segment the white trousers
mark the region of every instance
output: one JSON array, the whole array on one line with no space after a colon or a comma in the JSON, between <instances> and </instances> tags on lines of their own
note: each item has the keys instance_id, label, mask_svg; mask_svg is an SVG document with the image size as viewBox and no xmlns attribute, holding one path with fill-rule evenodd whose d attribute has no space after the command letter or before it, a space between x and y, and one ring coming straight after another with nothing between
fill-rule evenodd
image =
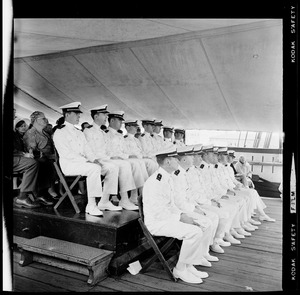
<instances>
[{"instance_id":1,"label":"white trousers","mask_svg":"<svg viewBox=\"0 0 300 295\"><path fill-rule=\"evenodd\" d=\"M138 188L143 187L145 180L145 172L148 176L145 166L144 167L144 169L143 169L139 159L131 158L133 159L126 159L125 161L129 162L131 164L133 179L134 179L135 187ZM142 164L144 165L144 163Z\"/></svg>"},{"instance_id":2,"label":"white trousers","mask_svg":"<svg viewBox=\"0 0 300 295\"><path fill-rule=\"evenodd\" d=\"M115 160L110 160L119 167L119 178L118 176L119 182L119 190L121 193L126 192L131 190L136 189L136 188L132 172L131 164L127 161L126 160L122 160L114 159Z\"/></svg>"},{"instance_id":3,"label":"white trousers","mask_svg":"<svg viewBox=\"0 0 300 295\"><path fill-rule=\"evenodd\" d=\"M255 189L250 188L248 189L253 197L254 197L255 201L255 205L254 209L257 209L260 214L264 214L264 210L266 207L265 203L263 201Z\"/></svg>"},{"instance_id":4,"label":"white trousers","mask_svg":"<svg viewBox=\"0 0 300 295\"><path fill-rule=\"evenodd\" d=\"M204 221L204 223L206 223L210 224L210 228L209 228L204 232L203 237L203 242L207 250L206 254L208 254L209 249L209 245L212 245L214 240L215 236L218 226L219 222L219 218L218 214L203 208L201 208L205 213L207 215L203 215L196 212L190 213L188 213L189 216L198 218L199 219ZM209 235L208 236L208 237L205 236Z\"/></svg>"},{"instance_id":5,"label":"white trousers","mask_svg":"<svg viewBox=\"0 0 300 295\"><path fill-rule=\"evenodd\" d=\"M232 221L229 217L230 217L230 213L227 209L223 207L220 208L216 206L212 205L204 204L206 205L200 205L201 209L207 210L205 211L208 212L216 214L218 217L218 225L215 233L214 238L223 238L225 234L225 231L230 229Z\"/></svg>"},{"instance_id":6,"label":"white trousers","mask_svg":"<svg viewBox=\"0 0 300 295\"><path fill-rule=\"evenodd\" d=\"M143 158L144 163L145 163L148 174L150 177L159 167L159 166L156 161L155 161L151 159Z\"/></svg>"},{"instance_id":7,"label":"white trousers","mask_svg":"<svg viewBox=\"0 0 300 295\"><path fill-rule=\"evenodd\" d=\"M220 203L222 208L224 208L228 213L229 211L229 221L226 225L225 230L226 233L230 231L230 228L240 228L241 226L239 218L240 218L239 213L239 206L236 202L224 199L220 199L218 200Z\"/></svg>"},{"instance_id":8,"label":"white trousers","mask_svg":"<svg viewBox=\"0 0 300 295\"><path fill-rule=\"evenodd\" d=\"M102 175L105 176L103 183L103 193L105 194L112 195L116 195L118 192L118 184L119 168L116 164L110 161L101 161Z\"/></svg>"},{"instance_id":9,"label":"white trousers","mask_svg":"<svg viewBox=\"0 0 300 295\"><path fill-rule=\"evenodd\" d=\"M248 220L248 211L247 211L249 203L247 198L244 197L240 195L239 196L237 192L235 196L229 196L229 200L233 202L233 203L237 203L239 207L239 212L238 214L240 225ZM237 228L236 226L235 228Z\"/></svg>"},{"instance_id":10,"label":"white trousers","mask_svg":"<svg viewBox=\"0 0 300 295\"><path fill-rule=\"evenodd\" d=\"M101 169L100 165L93 163L86 162L82 163L68 161L64 160L62 164L62 160L61 162L61 168L63 172L66 176L79 175L86 176L87 190L87 194L88 198L101 197L102 197L103 193L102 194L101 173Z\"/></svg>"},{"instance_id":11,"label":"white trousers","mask_svg":"<svg viewBox=\"0 0 300 295\"><path fill-rule=\"evenodd\" d=\"M183 241L180 251L178 262L195 265L200 264L205 253L205 250L202 244L203 234L202 230L197 226L177 221L175 222L159 222L151 226L152 230L151 232L153 235L160 236L172 237Z\"/></svg>"},{"instance_id":12,"label":"white trousers","mask_svg":"<svg viewBox=\"0 0 300 295\"><path fill-rule=\"evenodd\" d=\"M244 198L246 198L245 199L247 203L247 220L249 220L250 219L253 212L256 207L256 197L252 193L250 189L245 188L241 188L238 190L234 190L237 194L238 195Z\"/></svg>"}]
</instances>

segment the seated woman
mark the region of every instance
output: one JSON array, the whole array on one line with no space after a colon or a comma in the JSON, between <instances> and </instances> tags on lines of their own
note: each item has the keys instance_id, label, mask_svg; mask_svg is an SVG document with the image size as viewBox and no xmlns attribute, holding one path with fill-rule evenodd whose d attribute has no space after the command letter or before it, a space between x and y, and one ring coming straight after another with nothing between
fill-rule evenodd
<instances>
[{"instance_id":1,"label":"seated woman","mask_svg":"<svg viewBox=\"0 0 300 295\"><path fill-rule=\"evenodd\" d=\"M37 202L33 202L28 196L28 194L32 194L36 197L36 190L37 178L39 167L38 162L34 159L31 153L26 152L25 147L23 140L23 137L27 129L27 126L24 120L17 120L15 125L14 138L13 164L13 173L23 173L22 181L20 187L20 192L16 199L14 203L16 207L31 208L35 208L40 206Z\"/></svg>"},{"instance_id":2,"label":"seated woman","mask_svg":"<svg viewBox=\"0 0 300 295\"><path fill-rule=\"evenodd\" d=\"M43 195L44 203L46 205L51 205L54 203L50 197L57 198L58 196L54 189L55 181L58 179L53 163L56 158L54 144L50 134L44 130L48 123L47 119L43 113L39 111L35 111L30 115L32 127L26 132L24 136L24 140L26 147L28 151L33 153L34 157L40 164L38 179L38 189L40 194Z\"/></svg>"},{"instance_id":3,"label":"seated woman","mask_svg":"<svg viewBox=\"0 0 300 295\"><path fill-rule=\"evenodd\" d=\"M243 183L245 187L255 188L253 187L255 187L252 181L252 174L250 165L246 160L244 156L240 156L239 159L239 160L235 165L235 169L237 173L236 175L235 173L235 177Z\"/></svg>"}]
</instances>

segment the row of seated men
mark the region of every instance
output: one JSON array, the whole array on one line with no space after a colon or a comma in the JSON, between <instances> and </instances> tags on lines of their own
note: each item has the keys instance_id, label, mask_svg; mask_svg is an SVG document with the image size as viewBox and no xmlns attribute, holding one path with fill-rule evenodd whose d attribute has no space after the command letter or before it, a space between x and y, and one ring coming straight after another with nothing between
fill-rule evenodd
<instances>
[{"instance_id":1,"label":"row of seated men","mask_svg":"<svg viewBox=\"0 0 300 295\"><path fill-rule=\"evenodd\" d=\"M216 262L220 259L209 252L224 253L223 247L242 244L240 240L252 235L251 232L257 230L262 221L276 222L264 213L266 206L255 189L243 184L236 179L231 165L235 153L225 148L217 148L212 145L194 145L196 146L171 147L167 150L155 153L160 168L152 174L144 185L143 194L144 222L152 235L172 237L183 241L181 247L178 260L173 272L174 276L186 282L199 284L210 275L206 272L200 271L194 266L212 267L212 262Z\"/></svg>"},{"instance_id":2,"label":"row of seated men","mask_svg":"<svg viewBox=\"0 0 300 295\"><path fill-rule=\"evenodd\" d=\"M162 127L162 121L146 120L141 121L146 132L140 136L138 141L135 136L138 126L137 121L125 121L127 134L124 138L118 133L124 120L124 112L107 112L107 104L90 110L94 124L82 129L83 133L78 133L74 125L78 125L81 111L79 103L72 103L61 107L64 116L58 119L57 124L52 130L44 113L37 111L33 112L30 117L31 124L29 128L24 120L15 120L14 147L14 164L13 169L14 173L23 173L23 178L20 187L20 193L14 202L16 206L28 208L35 208L41 205L53 205L55 200L59 197L55 189L55 184L58 178L52 162L56 159L55 148L58 152L63 173L67 175L76 174L86 175L93 166L88 163L98 164L98 172L92 176L96 178L99 171L104 178L103 189L90 175L87 180L88 205L85 212L94 215L102 215L101 210L137 210L136 201L137 195L141 194L144 181L159 167L153 153L165 146L173 145L172 139L173 128L164 126L165 139L158 135ZM119 206L115 206L110 200L111 197L118 194L122 197ZM175 139L174 143L179 142L185 130L179 129L175 131ZM86 170L82 171L83 167L80 162L88 162ZM101 196L101 201L96 206L94 200ZM109 127L104 128L107 121L108 117ZM85 190L81 182L81 191Z\"/></svg>"},{"instance_id":3,"label":"row of seated men","mask_svg":"<svg viewBox=\"0 0 300 295\"><path fill-rule=\"evenodd\" d=\"M42 112L34 112L31 116L32 127L22 136L17 137L20 147L15 146L16 160L14 158L14 170L16 171L20 162L25 159L37 164L28 165L27 169L18 169L24 172L19 196L14 203L20 206L24 204L22 197L31 205L35 206L34 202L30 202L27 196L28 192L37 192L37 200L46 191L51 194L50 165L55 156L54 147L58 150L61 168L65 175L86 175L88 202L84 212L101 217L103 210L135 210L139 208L134 204L138 193L143 195L144 214L146 226L153 235L173 237L183 240L177 264L173 271L175 276L188 283L201 283L204 278L208 277L208 273L197 270L194 265L210 266L219 259L208 252L224 253L224 247L241 243L240 239L250 236L252 231L256 230L262 221L276 221L265 214L264 210L266 206L255 189L236 180L231 164L234 158L234 153L226 148L218 148L211 145L186 146L180 142L177 146L171 141L160 139L161 145L150 152L150 147L154 142L155 135L150 136L154 125L153 120L142 120L145 133L138 140L134 136L138 121L126 121L125 125L128 133L125 138L118 132L124 119L124 112L107 112L107 105L94 108L90 112L94 121L92 128L86 128L83 133L74 126L80 122L80 103L73 103L62 107L64 118L64 124L59 125L52 138L44 129L47 124L47 120ZM117 206L110 201L110 196L119 193L122 198ZM47 177L48 184L43 186L37 178ZM101 128L106 122L108 116L109 126L105 132ZM105 175L103 187L101 181L101 175ZM33 186L32 180L36 181L37 188ZM256 213L259 220L252 219ZM96 198L101 198L97 205ZM39 168L48 162L45 167ZM27 150L23 148L24 142ZM19 166L24 168L25 164Z\"/></svg>"}]
</instances>

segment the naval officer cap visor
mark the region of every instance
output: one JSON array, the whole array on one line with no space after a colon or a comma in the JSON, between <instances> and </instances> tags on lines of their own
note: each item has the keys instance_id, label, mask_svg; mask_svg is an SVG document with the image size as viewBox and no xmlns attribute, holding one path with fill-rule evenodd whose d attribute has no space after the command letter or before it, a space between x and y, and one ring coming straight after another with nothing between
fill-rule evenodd
<instances>
[{"instance_id":1,"label":"naval officer cap visor","mask_svg":"<svg viewBox=\"0 0 300 295\"><path fill-rule=\"evenodd\" d=\"M177 128L173 131L175 131L175 133L179 133L183 134L186 132L184 131L186 130Z\"/></svg>"},{"instance_id":2,"label":"naval officer cap visor","mask_svg":"<svg viewBox=\"0 0 300 295\"><path fill-rule=\"evenodd\" d=\"M177 148L177 152L178 156L190 156L194 155L194 146L181 146L183 147L179 147Z\"/></svg>"},{"instance_id":3,"label":"naval officer cap visor","mask_svg":"<svg viewBox=\"0 0 300 295\"><path fill-rule=\"evenodd\" d=\"M176 157L178 155L177 152L175 145L174 147L172 147L168 149L164 149L159 151L155 153L155 156L159 158L174 157Z\"/></svg>"},{"instance_id":4,"label":"naval officer cap visor","mask_svg":"<svg viewBox=\"0 0 300 295\"><path fill-rule=\"evenodd\" d=\"M109 118L117 118L123 121L124 121L123 115L124 117L124 112L122 111L116 111L114 112L110 112L108 115Z\"/></svg>"},{"instance_id":5,"label":"naval officer cap visor","mask_svg":"<svg viewBox=\"0 0 300 295\"><path fill-rule=\"evenodd\" d=\"M125 127L128 126L132 126L139 127L139 123L138 125L137 120L126 120L128 121L124 121Z\"/></svg>"},{"instance_id":6,"label":"naval officer cap visor","mask_svg":"<svg viewBox=\"0 0 300 295\"><path fill-rule=\"evenodd\" d=\"M155 126L163 126L162 121L159 121L155 120L154 123Z\"/></svg>"},{"instance_id":7,"label":"naval officer cap visor","mask_svg":"<svg viewBox=\"0 0 300 295\"><path fill-rule=\"evenodd\" d=\"M155 122L154 124L155 120L148 119L144 119L142 120L141 120L143 124L148 125L153 125L154 127L155 124Z\"/></svg>"},{"instance_id":8,"label":"naval officer cap visor","mask_svg":"<svg viewBox=\"0 0 300 295\"><path fill-rule=\"evenodd\" d=\"M214 149L213 145L205 145L207 146L203 146L202 149L203 153L205 153L214 152L213 147Z\"/></svg>"},{"instance_id":9,"label":"naval officer cap visor","mask_svg":"<svg viewBox=\"0 0 300 295\"><path fill-rule=\"evenodd\" d=\"M109 114L109 111L107 111L107 104L100 106L92 108L91 110L90 108L91 114L92 116L99 113Z\"/></svg>"},{"instance_id":10,"label":"naval officer cap visor","mask_svg":"<svg viewBox=\"0 0 300 295\"><path fill-rule=\"evenodd\" d=\"M228 153L228 148L226 147L220 147L218 150L218 154L223 155L227 155Z\"/></svg>"},{"instance_id":11,"label":"naval officer cap visor","mask_svg":"<svg viewBox=\"0 0 300 295\"><path fill-rule=\"evenodd\" d=\"M79 102L75 102L68 104L60 107L60 109L62 109L63 114L70 112L78 113L82 113L81 107L81 103Z\"/></svg>"},{"instance_id":12,"label":"naval officer cap visor","mask_svg":"<svg viewBox=\"0 0 300 295\"><path fill-rule=\"evenodd\" d=\"M233 150L228 150L228 155L234 158L235 158L235 151Z\"/></svg>"},{"instance_id":13,"label":"naval officer cap visor","mask_svg":"<svg viewBox=\"0 0 300 295\"><path fill-rule=\"evenodd\" d=\"M203 148L202 144L196 144L198 145L194 145L194 155L198 155L203 154L202 146Z\"/></svg>"},{"instance_id":14,"label":"naval officer cap visor","mask_svg":"<svg viewBox=\"0 0 300 295\"><path fill-rule=\"evenodd\" d=\"M163 126L163 131L168 131L173 133L174 132L173 127L165 126Z\"/></svg>"}]
</instances>

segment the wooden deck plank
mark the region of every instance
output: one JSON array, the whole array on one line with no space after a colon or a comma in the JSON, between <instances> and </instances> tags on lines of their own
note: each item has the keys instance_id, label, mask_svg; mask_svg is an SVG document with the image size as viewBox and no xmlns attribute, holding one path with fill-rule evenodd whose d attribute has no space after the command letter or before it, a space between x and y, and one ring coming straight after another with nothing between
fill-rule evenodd
<instances>
[{"instance_id":1,"label":"wooden deck plank","mask_svg":"<svg viewBox=\"0 0 300 295\"><path fill-rule=\"evenodd\" d=\"M37 289L44 284L47 284L48 288L54 291L56 290L57 286L61 286L65 291L85 292L93 288L87 285L87 277L83 275L78 274L64 270L59 269L46 265L34 262L29 266L25 267L21 267L16 261L13 265L14 270L14 274L30 281L34 278L37 283ZM109 288L101 287L103 292L109 290ZM76 276L73 275L76 274Z\"/></svg>"},{"instance_id":2,"label":"wooden deck plank","mask_svg":"<svg viewBox=\"0 0 300 295\"><path fill-rule=\"evenodd\" d=\"M265 212L272 217L276 219L276 223L263 222L255 232L252 232L252 236L241 240L243 244L236 246L224 247L225 253L221 254L211 253L219 258L220 262L213 262L212 268L200 267L196 266L200 270L207 271L210 276L201 284L196 285L188 284L180 280L176 283L171 281L159 263L155 263L145 274L132 275L126 271L126 272L118 277L109 277L92 287L86 284L86 276L58 269L35 262L28 266L22 268L18 265L19 253L14 253L14 285L16 291L35 291L37 288L43 292L51 291L56 292L55 288L61 288L61 292L73 291L94 292L125 291L129 292L142 291L142 292L173 291L186 292L184 291L201 292L205 291L230 292L249 292L249 287L256 291L281 291L282 271L282 201L278 199L263 199L267 206Z\"/></svg>"}]
</instances>

